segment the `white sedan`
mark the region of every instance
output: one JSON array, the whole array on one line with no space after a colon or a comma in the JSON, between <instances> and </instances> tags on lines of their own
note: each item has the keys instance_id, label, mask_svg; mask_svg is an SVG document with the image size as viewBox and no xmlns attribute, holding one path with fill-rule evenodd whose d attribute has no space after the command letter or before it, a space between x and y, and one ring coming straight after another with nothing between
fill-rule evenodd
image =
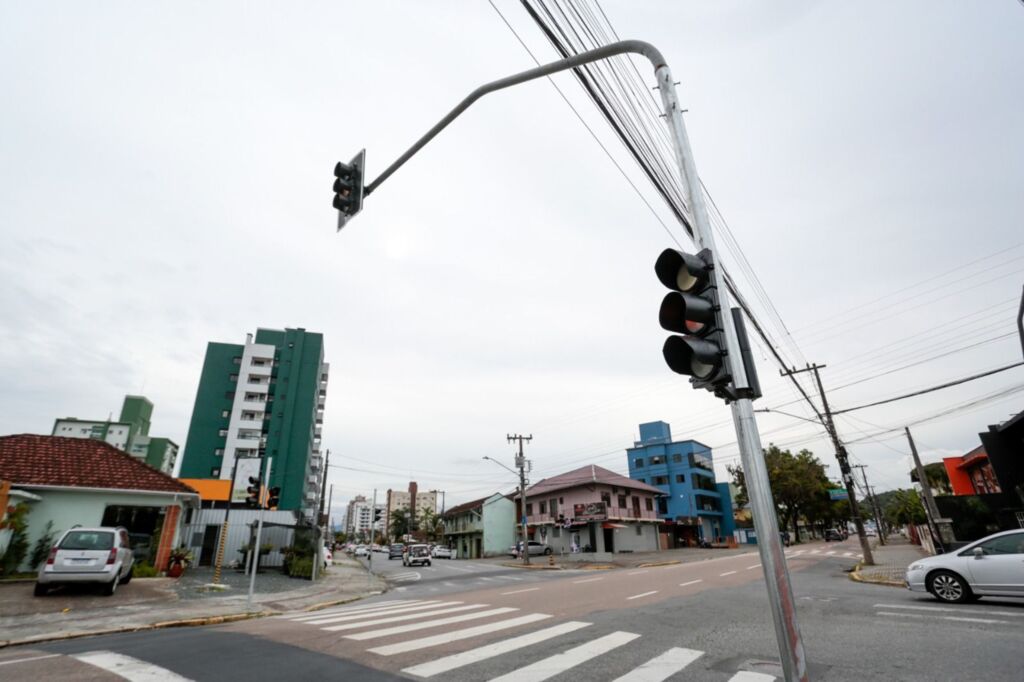
<instances>
[{"instance_id":1,"label":"white sedan","mask_svg":"<svg viewBox=\"0 0 1024 682\"><path fill-rule=\"evenodd\" d=\"M440 558L451 559L453 556L453 552L450 548L443 546L439 545L435 545L431 550L431 554L432 558Z\"/></svg>"},{"instance_id":2,"label":"white sedan","mask_svg":"<svg viewBox=\"0 0 1024 682\"><path fill-rule=\"evenodd\" d=\"M996 533L953 552L929 557L916 561L909 566L906 572L906 585L912 591L929 592L941 602L962 603L984 596L1024 597L1024 529Z\"/></svg>"}]
</instances>

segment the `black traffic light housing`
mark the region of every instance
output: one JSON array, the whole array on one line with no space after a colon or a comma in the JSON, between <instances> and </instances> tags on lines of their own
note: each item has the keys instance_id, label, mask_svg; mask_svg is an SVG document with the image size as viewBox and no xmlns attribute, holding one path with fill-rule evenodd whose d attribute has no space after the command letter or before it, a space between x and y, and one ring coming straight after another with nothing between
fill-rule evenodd
<instances>
[{"instance_id":1,"label":"black traffic light housing","mask_svg":"<svg viewBox=\"0 0 1024 682\"><path fill-rule=\"evenodd\" d=\"M261 488L259 476L250 476L248 479L249 485L246 489L247 495L245 502L246 506L257 508L260 506L260 500Z\"/></svg>"},{"instance_id":2,"label":"black traffic light housing","mask_svg":"<svg viewBox=\"0 0 1024 682\"><path fill-rule=\"evenodd\" d=\"M382 510L378 509L374 509L373 514L373 522L374 524L378 523L381 519L382 514Z\"/></svg>"},{"instance_id":3,"label":"black traffic light housing","mask_svg":"<svg viewBox=\"0 0 1024 682\"><path fill-rule=\"evenodd\" d=\"M273 509L279 506L281 490L280 486L273 486L268 489L268 496L266 502L266 508Z\"/></svg>"},{"instance_id":4,"label":"black traffic light housing","mask_svg":"<svg viewBox=\"0 0 1024 682\"><path fill-rule=\"evenodd\" d=\"M689 377L693 386L711 391L717 396L726 400L736 400L727 359L728 351L718 294L711 273L715 266L712 254L707 248L694 255L667 248L656 261L655 270L657 277L670 291L663 299L659 313L659 322L664 329L679 334L668 337L663 347L663 356L671 370Z\"/></svg>"},{"instance_id":5,"label":"black traffic light housing","mask_svg":"<svg viewBox=\"0 0 1024 682\"><path fill-rule=\"evenodd\" d=\"M339 211L338 232L344 227L348 220L353 217L361 210L364 194L365 149L359 152L348 164L339 161L336 165L334 171L335 180L333 188L334 192L333 207Z\"/></svg>"}]
</instances>

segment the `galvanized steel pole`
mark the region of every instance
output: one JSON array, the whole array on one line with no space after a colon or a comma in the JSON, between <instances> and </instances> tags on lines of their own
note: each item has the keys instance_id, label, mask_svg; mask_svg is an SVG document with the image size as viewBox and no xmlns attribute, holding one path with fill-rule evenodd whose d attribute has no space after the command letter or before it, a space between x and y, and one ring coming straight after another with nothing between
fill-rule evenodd
<instances>
[{"instance_id":1,"label":"galvanized steel pole","mask_svg":"<svg viewBox=\"0 0 1024 682\"><path fill-rule=\"evenodd\" d=\"M251 572L246 605L246 612L251 611L251 607L255 581L259 560L260 543L263 524L264 498L263 495L264 490L269 491L269 485L272 457L268 457L266 461L266 470L264 476L263 490L260 491L260 505L258 513L257 530L253 548L251 548Z\"/></svg>"}]
</instances>

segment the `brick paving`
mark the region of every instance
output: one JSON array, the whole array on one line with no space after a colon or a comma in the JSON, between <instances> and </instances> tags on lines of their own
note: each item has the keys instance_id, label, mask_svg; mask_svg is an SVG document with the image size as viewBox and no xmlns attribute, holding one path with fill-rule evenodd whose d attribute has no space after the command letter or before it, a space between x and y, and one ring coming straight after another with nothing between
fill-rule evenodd
<instances>
[{"instance_id":1,"label":"brick paving","mask_svg":"<svg viewBox=\"0 0 1024 682\"><path fill-rule=\"evenodd\" d=\"M871 548L876 566L862 566L859 572L860 577L869 582L893 582L903 584L906 568L913 562L928 555L917 545L911 544L908 539L901 536L891 536L886 539L887 544L883 546L879 545Z\"/></svg>"}]
</instances>

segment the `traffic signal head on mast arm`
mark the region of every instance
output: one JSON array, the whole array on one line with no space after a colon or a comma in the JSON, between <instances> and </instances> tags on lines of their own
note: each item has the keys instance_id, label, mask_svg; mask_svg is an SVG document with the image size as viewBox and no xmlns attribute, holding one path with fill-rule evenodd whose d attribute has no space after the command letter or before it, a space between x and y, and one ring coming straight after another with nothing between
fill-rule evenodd
<instances>
[{"instance_id":1,"label":"traffic signal head on mast arm","mask_svg":"<svg viewBox=\"0 0 1024 682\"><path fill-rule=\"evenodd\" d=\"M338 232L342 229L349 219L353 217L361 210L364 194L365 150L361 150L348 164L339 161L336 165L334 171L334 195L333 206L339 211Z\"/></svg>"},{"instance_id":2,"label":"traffic signal head on mast arm","mask_svg":"<svg viewBox=\"0 0 1024 682\"><path fill-rule=\"evenodd\" d=\"M725 342L724 327L717 292L712 283L711 272L715 266L711 252L706 249L694 255L667 248L659 257L655 265L656 276L671 291L663 299L659 313L659 322L664 329L681 335L669 336L663 347L663 354L667 364L675 372L692 377L690 381L696 388L704 388L727 400L735 399L726 356L728 352Z\"/></svg>"}]
</instances>

